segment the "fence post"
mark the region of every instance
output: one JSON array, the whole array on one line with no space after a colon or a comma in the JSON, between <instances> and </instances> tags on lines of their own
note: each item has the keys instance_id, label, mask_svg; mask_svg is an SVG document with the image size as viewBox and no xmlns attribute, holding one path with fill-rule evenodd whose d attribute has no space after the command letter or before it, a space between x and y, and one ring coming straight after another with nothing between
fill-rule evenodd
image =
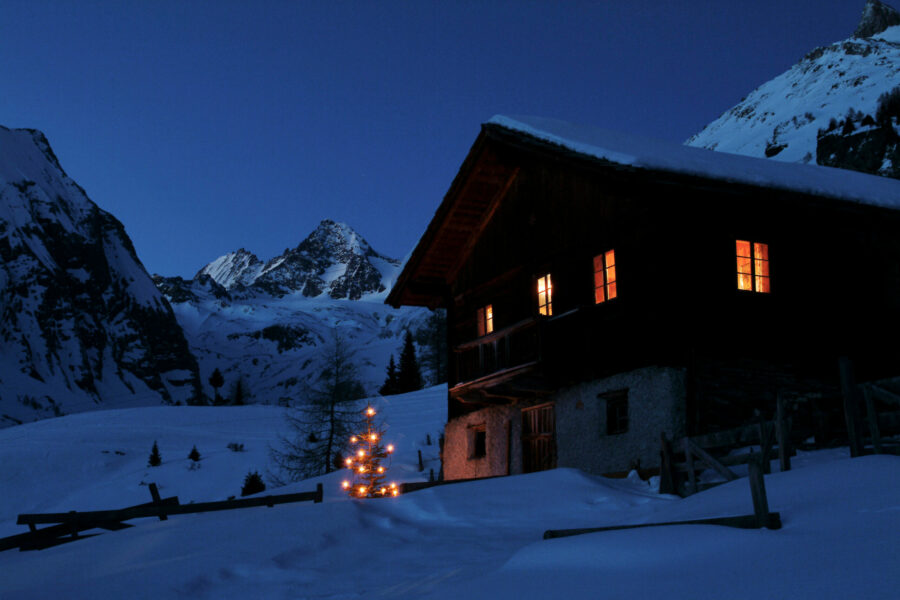
<instances>
[{"instance_id":1,"label":"fence post","mask_svg":"<svg viewBox=\"0 0 900 600\"><path fill-rule=\"evenodd\" d=\"M849 442L851 458L859 457L862 453L862 446L859 439L859 414L857 398L858 391L856 387L852 361L847 357L841 357L839 360L839 368L841 385L844 404L844 410Z\"/></svg>"},{"instance_id":2,"label":"fence post","mask_svg":"<svg viewBox=\"0 0 900 600\"><path fill-rule=\"evenodd\" d=\"M675 477L673 471L673 463L671 447L664 431L661 436L660 467L660 482L659 493L676 494L677 490L675 486Z\"/></svg>"},{"instance_id":3,"label":"fence post","mask_svg":"<svg viewBox=\"0 0 900 600\"><path fill-rule=\"evenodd\" d=\"M878 417L870 389L868 385L862 385L862 390L864 397L866 407L868 424L875 454L883 454L883 449L881 443L880 431L878 421Z\"/></svg>"},{"instance_id":4,"label":"fence post","mask_svg":"<svg viewBox=\"0 0 900 600\"><path fill-rule=\"evenodd\" d=\"M419 449L418 451L417 449L418 455L418 468L419 472L425 471L424 470L424 466L422 454L421 449Z\"/></svg>"},{"instance_id":5,"label":"fence post","mask_svg":"<svg viewBox=\"0 0 900 600\"><path fill-rule=\"evenodd\" d=\"M764 482L764 476L762 471L761 460L752 460L748 463L749 473L749 480L753 505L758 527L769 527L768 517L769 511Z\"/></svg>"},{"instance_id":6,"label":"fence post","mask_svg":"<svg viewBox=\"0 0 900 600\"><path fill-rule=\"evenodd\" d=\"M156 483L149 483L148 487L151 494L154 505L161 505L161 498L159 493L158 488ZM160 506L159 511L159 520L163 521L167 520L167 516L162 506Z\"/></svg>"},{"instance_id":7,"label":"fence post","mask_svg":"<svg viewBox=\"0 0 900 600\"><path fill-rule=\"evenodd\" d=\"M758 427L758 433L760 441L761 466L764 474L769 474L771 471L770 458L771 445L770 443L767 423L760 413Z\"/></svg>"},{"instance_id":8,"label":"fence post","mask_svg":"<svg viewBox=\"0 0 900 600\"><path fill-rule=\"evenodd\" d=\"M689 483L688 486L688 495L696 494L698 490L695 470L694 469L693 455L691 449L690 439L686 436L683 440L683 444L687 467Z\"/></svg>"},{"instance_id":9,"label":"fence post","mask_svg":"<svg viewBox=\"0 0 900 600\"><path fill-rule=\"evenodd\" d=\"M323 483L317 483L316 488L314 503L321 503L323 500Z\"/></svg>"},{"instance_id":10,"label":"fence post","mask_svg":"<svg viewBox=\"0 0 900 600\"><path fill-rule=\"evenodd\" d=\"M777 441L779 450L780 471L785 472L791 470L790 458L791 454L790 449L790 439L785 412L786 412L785 401L782 393L778 391L776 401L776 423L775 421Z\"/></svg>"}]
</instances>

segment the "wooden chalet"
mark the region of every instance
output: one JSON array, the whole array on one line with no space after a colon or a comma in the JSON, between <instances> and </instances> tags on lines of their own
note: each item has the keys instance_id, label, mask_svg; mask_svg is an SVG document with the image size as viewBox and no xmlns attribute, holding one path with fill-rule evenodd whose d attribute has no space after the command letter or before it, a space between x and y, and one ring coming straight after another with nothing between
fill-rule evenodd
<instances>
[{"instance_id":1,"label":"wooden chalet","mask_svg":"<svg viewBox=\"0 0 900 600\"><path fill-rule=\"evenodd\" d=\"M860 380L896 375L900 317L900 182L847 171L743 157L658 142L645 142L543 119L498 117L485 124L387 300L388 304L445 307L448 317L449 371L449 420L445 431L444 474L449 479L521 473L560 466L604 473L658 465L660 432L672 437L701 434L738 425L774 410L776 393L840 401L839 358L850 357Z\"/></svg>"}]
</instances>

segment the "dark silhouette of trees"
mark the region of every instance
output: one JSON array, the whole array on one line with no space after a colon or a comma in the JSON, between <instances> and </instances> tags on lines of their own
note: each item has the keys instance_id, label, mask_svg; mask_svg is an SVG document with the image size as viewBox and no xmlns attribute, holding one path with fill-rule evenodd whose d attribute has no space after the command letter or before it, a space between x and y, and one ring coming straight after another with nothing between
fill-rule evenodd
<instances>
[{"instance_id":1,"label":"dark silhouette of trees","mask_svg":"<svg viewBox=\"0 0 900 600\"><path fill-rule=\"evenodd\" d=\"M258 493L265 491L266 487L261 476L256 470L246 475L243 484L241 492L241 496L245 496Z\"/></svg>"},{"instance_id":2,"label":"dark silhouette of trees","mask_svg":"<svg viewBox=\"0 0 900 600\"><path fill-rule=\"evenodd\" d=\"M217 367L215 368L209 379L209 383L214 389L215 394L214 403L216 405L220 405L224 403L219 393L219 389L224 385L224 377Z\"/></svg>"},{"instance_id":3,"label":"dark silhouette of trees","mask_svg":"<svg viewBox=\"0 0 900 600\"><path fill-rule=\"evenodd\" d=\"M159 451L158 446L156 441L154 441L148 460L148 466L155 467L161 465L161 456Z\"/></svg>"},{"instance_id":4,"label":"dark silhouette of trees","mask_svg":"<svg viewBox=\"0 0 900 600\"><path fill-rule=\"evenodd\" d=\"M442 309L436 309L428 318L423 329L419 330L417 337L423 348L422 363L431 373L431 384L436 385L447 381L447 330L446 311Z\"/></svg>"},{"instance_id":5,"label":"dark silhouette of trees","mask_svg":"<svg viewBox=\"0 0 900 600\"><path fill-rule=\"evenodd\" d=\"M323 349L323 368L317 382L305 391L302 401L298 406L288 409L286 416L290 433L279 440L279 447L271 449L270 455L277 472L269 476L279 483L300 480L335 471L335 454L343 455L348 443L348 439L360 420L360 410L358 400L366 396L365 390L359 380L353 351L343 336L335 329L330 341Z\"/></svg>"},{"instance_id":6,"label":"dark silhouette of trees","mask_svg":"<svg viewBox=\"0 0 900 600\"><path fill-rule=\"evenodd\" d=\"M392 354L388 363L386 378L383 385L379 389L379 394L384 395L391 395L399 393L399 374Z\"/></svg>"},{"instance_id":7,"label":"dark silhouette of trees","mask_svg":"<svg viewBox=\"0 0 900 600\"><path fill-rule=\"evenodd\" d=\"M411 332L407 330L405 335L404 344L400 355L400 359L398 377L398 393L405 393L422 389L423 383Z\"/></svg>"}]
</instances>

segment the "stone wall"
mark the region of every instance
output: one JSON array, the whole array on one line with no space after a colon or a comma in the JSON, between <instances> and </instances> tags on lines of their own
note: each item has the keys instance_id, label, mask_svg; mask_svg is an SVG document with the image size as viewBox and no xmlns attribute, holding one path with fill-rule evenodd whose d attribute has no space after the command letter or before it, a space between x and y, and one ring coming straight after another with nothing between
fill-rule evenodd
<instances>
[{"instance_id":1,"label":"stone wall","mask_svg":"<svg viewBox=\"0 0 900 600\"><path fill-rule=\"evenodd\" d=\"M580 384L561 390L555 396L556 408L557 461L559 467L573 467L594 474L627 471L639 462L641 469L659 465L660 433L665 432L670 438L683 436L685 431L685 373L683 369L656 367L647 367L605 378ZM627 389L628 427L624 433L607 434L607 399L604 395Z\"/></svg>"},{"instance_id":2,"label":"stone wall","mask_svg":"<svg viewBox=\"0 0 900 600\"><path fill-rule=\"evenodd\" d=\"M685 374L683 369L656 367L648 367L562 389L551 398L555 403L557 466L577 468L590 473L600 474L628 470L639 462L642 468L658 466L660 433L665 432L670 438L683 436L685 431ZM522 473L522 411L535 403L520 404L485 408L450 421L446 426L443 465L445 479L461 479ZM622 433L607 435L607 394L627 390L627 430ZM485 457L475 457L475 432L483 425L485 433Z\"/></svg>"},{"instance_id":3,"label":"stone wall","mask_svg":"<svg viewBox=\"0 0 900 600\"><path fill-rule=\"evenodd\" d=\"M483 409L463 416L448 422L445 429L445 442L443 454L443 467L445 479L459 479L505 475L512 473L521 473L521 419L519 406L497 406ZM481 425L485 426L486 442L486 456L479 458L472 458L474 442L474 430ZM512 458L509 465L507 457Z\"/></svg>"}]
</instances>

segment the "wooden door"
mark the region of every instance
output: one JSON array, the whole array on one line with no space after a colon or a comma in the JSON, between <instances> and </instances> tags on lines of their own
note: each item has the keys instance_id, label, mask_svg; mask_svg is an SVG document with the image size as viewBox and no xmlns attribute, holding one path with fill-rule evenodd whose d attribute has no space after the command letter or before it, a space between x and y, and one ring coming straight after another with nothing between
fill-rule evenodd
<instances>
[{"instance_id":1,"label":"wooden door","mask_svg":"<svg viewBox=\"0 0 900 600\"><path fill-rule=\"evenodd\" d=\"M542 405L522 410L523 421L522 425L523 471L527 473L556 468L555 416L554 403L549 403Z\"/></svg>"}]
</instances>

